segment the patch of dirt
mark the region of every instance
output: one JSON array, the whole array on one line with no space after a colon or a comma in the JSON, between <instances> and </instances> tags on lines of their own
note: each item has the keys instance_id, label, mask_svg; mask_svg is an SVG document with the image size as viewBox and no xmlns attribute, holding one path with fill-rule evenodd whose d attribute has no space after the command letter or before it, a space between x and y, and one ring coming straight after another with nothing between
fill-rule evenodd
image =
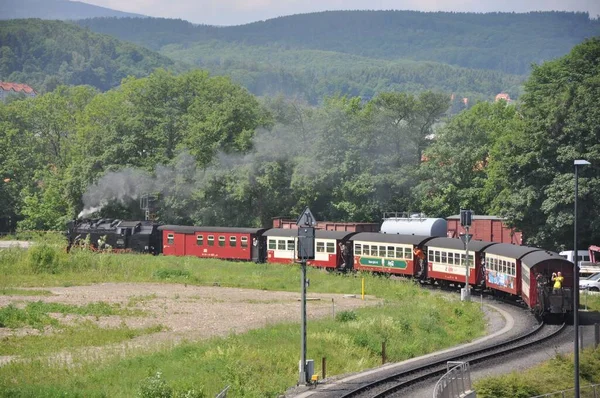
<instances>
[{"instance_id":1,"label":"patch of dirt","mask_svg":"<svg viewBox=\"0 0 600 398\"><path fill-rule=\"evenodd\" d=\"M96 317L92 316L54 315L62 323L71 324L84 319L95 323L101 327L117 327L123 323L131 328L143 328L158 325L165 326L165 331L138 337L111 348L119 351L128 348L148 348L167 345L174 345L182 341L191 341L241 332L283 322L300 322L300 293L266 291L247 289L171 284L131 283L105 283L86 286L43 288L52 292L52 296L0 296L0 308L12 304L22 307L26 302L37 301L78 305L100 302L119 305L123 309L136 311L144 315ZM307 319L327 317L339 312L376 304L381 301L371 296L365 296L365 301L358 295L324 294L307 293ZM12 335L20 336L37 332L25 328L16 330L0 328L0 339ZM0 357L0 364L10 361L14 357ZM30 288L37 291L42 288Z\"/></svg>"}]
</instances>

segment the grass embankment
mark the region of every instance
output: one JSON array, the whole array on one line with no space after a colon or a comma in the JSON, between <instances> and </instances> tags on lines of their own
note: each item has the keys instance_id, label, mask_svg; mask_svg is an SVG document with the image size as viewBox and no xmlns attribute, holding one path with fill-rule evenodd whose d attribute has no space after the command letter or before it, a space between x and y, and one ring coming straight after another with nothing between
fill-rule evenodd
<instances>
[{"instance_id":1,"label":"grass embankment","mask_svg":"<svg viewBox=\"0 0 600 398\"><path fill-rule=\"evenodd\" d=\"M153 353L129 352L125 358L78 356L69 364L45 357L13 362L0 368L0 396L97 396L130 397L140 393L144 396L213 396L226 385L231 385L230 396L275 397L297 381L300 333L298 323L275 325L238 335L182 344L174 348L165 348ZM310 292L345 293L360 294L362 276L366 279L367 293L383 298L385 305L337 314L336 318L310 321L308 327L308 358L315 358L316 372L321 372L321 358L327 358L327 375L341 374L378 366L381 362L381 344L385 340L388 361L399 361L470 340L482 334L485 326L477 303L466 303L432 294L407 281L397 281L369 275L336 275L309 268ZM26 287L65 286L104 282L172 282L212 286L216 281L222 286L270 290L299 291L299 268L294 266L229 262L192 258L133 255L113 255L75 251L69 255L51 246L40 244L26 251L15 249L0 252L0 291ZM95 332L83 326L50 335L43 334L45 349L40 351L46 354L63 350L65 340L80 341L88 340L91 345L101 345L119 338L100 340L101 329ZM34 352L41 344L15 336L24 352ZM91 313L91 309L67 308L65 312Z\"/></svg>"},{"instance_id":2,"label":"grass embankment","mask_svg":"<svg viewBox=\"0 0 600 398\"><path fill-rule=\"evenodd\" d=\"M573 378L574 372L573 355L557 354L553 359L523 372L514 372L505 376L488 378L479 381L473 384L478 398L526 398L558 391L572 389L574 384ZM585 387L594 384L600 383L600 350L587 349L580 356L580 387L582 397L594 397L593 389ZM573 391L566 393L565 397L572 397Z\"/></svg>"},{"instance_id":3,"label":"grass embankment","mask_svg":"<svg viewBox=\"0 0 600 398\"><path fill-rule=\"evenodd\" d=\"M574 384L573 378L574 372L573 355L557 354L554 358L540 365L523 372L516 372L503 376L486 378L475 383L477 396L483 398L528 398L532 396L540 395L562 390L568 390L573 388ZM582 397L593 396L593 390L584 388L586 386L600 383L600 350L586 349L580 357L580 384ZM600 312L600 295L580 291L580 310L586 309L591 312ZM572 396L572 392L568 392L566 396Z\"/></svg>"}]
</instances>

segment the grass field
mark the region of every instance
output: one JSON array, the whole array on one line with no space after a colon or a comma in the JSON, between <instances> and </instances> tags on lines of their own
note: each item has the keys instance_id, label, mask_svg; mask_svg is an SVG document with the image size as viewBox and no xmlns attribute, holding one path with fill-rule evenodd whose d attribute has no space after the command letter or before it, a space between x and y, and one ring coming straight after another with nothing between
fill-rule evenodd
<instances>
[{"instance_id":1,"label":"grass field","mask_svg":"<svg viewBox=\"0 0 600 398\"><path fill-rule=\"evenodd\" d=\"M213 397L224 386L231 385L230 397L276 397L297 382L300 333L298 323L276 324L244 333L168 346L149 352L132 351L120 356L76 355L68 362L57 360L56 355L66 350L77 352L89 342L100 347L138 335L155 333L161 329L97 328L83 322L65 327L56 326L43 314L54 313L99 316L116 313L126 317L130 308L97 303L93 306L48 306L37 304L20 312L15 308L4 309L5 328L24 324L37 325L41 332L34 336L14 336L6 340L0 356L20 352L23 358L0 367L0 396L21 397L133 397ZM413 283L365 274L337 275L309 268L310 292L361 294L361 279L365 279L368 294L383 298L383 305L338 313L335 318L311 321L308 330L308 357L314 359L320 373L320 358L327 357L327 375L348 373L378 366L381 362L381 345L385 340L388 361L399 361L474 339L484 333L485 325L478 303L459 302L455 296L438 295L423 290ZM28 295L31 287L45 294L45 287L82 285L104 282L153 282L247 288L271 291L298 291L300 274L298 266L230 262L193 258L96 253L75 250L69 255L59 246L41 243L26 251L15 249L0 251L0 295ZM130 305L145 298L132 297ZM46 327L52 327L52 333L46 333Z\"/></svg>"}]
</instances>

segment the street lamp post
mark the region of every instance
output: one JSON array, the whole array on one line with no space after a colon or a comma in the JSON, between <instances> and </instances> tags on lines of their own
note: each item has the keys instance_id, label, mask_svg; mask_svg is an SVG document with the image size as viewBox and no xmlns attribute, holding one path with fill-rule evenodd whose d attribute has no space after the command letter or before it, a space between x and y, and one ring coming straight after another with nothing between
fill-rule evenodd
<instances>
[{"instance_id":1,"label":"street lamp post","mask_svg":"<svg viewBox=\"0 0 600 398\"><path fill-rule=\"evenodd\" d=\"M573 321L575 333L574 342L574 386L575 398L580 398L579 373L579 317L578 313L579 299L579 275L578 252L578 233L577 229L578 213L577 207L578 197L578 166L591 165L587 160L574 160L574 170L575 178L574 189L575 193L574 198L574 253L573 257L574 261L573 275L574 273L573 294Z\"/></svg>"}]
</instances>

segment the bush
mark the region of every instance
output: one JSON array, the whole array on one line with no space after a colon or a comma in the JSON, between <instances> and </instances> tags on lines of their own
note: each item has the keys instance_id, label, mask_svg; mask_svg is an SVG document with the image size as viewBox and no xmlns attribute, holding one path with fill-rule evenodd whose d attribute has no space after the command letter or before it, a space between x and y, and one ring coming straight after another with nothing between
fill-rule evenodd
<instances>
[{"instance_id":1,"label":"bush","mask_svg":"<svg viewBox=\"0 0 600 398\"><path fill-rule=\"evenodd\" d=\"M341 322L347 322L352 321L357 319L357 314L353 311L340 311L336 316L336 321Z\"/></svg>"},{"instance_id":2,"label":"bush","mask_svg":"<svg viewBox=\"0 0 600 398\"><path fill-rule=\"evenodd\" d=\"M32 245L28 250L27 258L27 262L29 266L34 273L46 273L55 274L60 272L60 257L56 249L46 244Z\"/></svg>"},{"instance_id":3,"label":"bush","mask_svg":"<svg viewBox=\"0 0 600 398\"><path fill-rule=\"evenodd\" d=\"M144 398L171 398L173 394L172 388L168 386L166 382L162 377L162 372L155 372L157 373L145 379L140 386L140 390L137 397Z\"/></svg>"}]
</instances>

